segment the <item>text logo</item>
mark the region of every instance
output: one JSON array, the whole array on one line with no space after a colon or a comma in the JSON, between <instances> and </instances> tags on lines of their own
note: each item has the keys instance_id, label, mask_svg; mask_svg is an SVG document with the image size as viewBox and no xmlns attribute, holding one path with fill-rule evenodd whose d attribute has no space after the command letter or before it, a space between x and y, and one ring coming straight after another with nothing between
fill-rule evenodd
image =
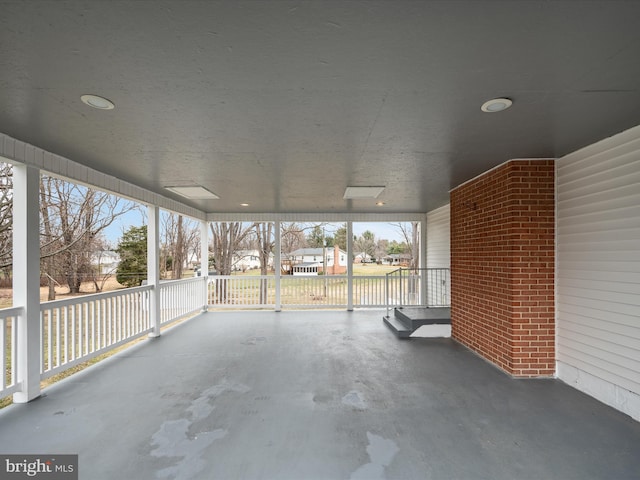
<instances>
[{"instance_id":1,"label":"text logo","mask_svg":"<svg viewBox=\"0 0 640 480\"><path fill-rule=\"evenodd\" d=\"M0 455L0 480L36 479L59 480L78 480L78 455Z\"/></svg>"}]
</instances>

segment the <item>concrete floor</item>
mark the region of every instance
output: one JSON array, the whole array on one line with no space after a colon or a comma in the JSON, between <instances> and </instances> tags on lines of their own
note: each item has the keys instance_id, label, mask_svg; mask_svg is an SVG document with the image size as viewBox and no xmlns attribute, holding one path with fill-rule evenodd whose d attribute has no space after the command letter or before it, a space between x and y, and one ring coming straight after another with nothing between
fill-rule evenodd
<instances>
[{"instance_id":1,"label":"concrete floor","mask_svg":"<svg viewBox=\"0 0 640 480\"><path fill-rule=\"evenodd\" d=\"M513 380L450 339L397 340L383 324L381 311L343 312L307 311L303 312L230 312L205 314L48 389L42 398L27 405L14 405L0 412L0 453L79 453L80 479L296 479L612 479L640 479L640 423L555 380Z\"/></svg>"}]
</instances>

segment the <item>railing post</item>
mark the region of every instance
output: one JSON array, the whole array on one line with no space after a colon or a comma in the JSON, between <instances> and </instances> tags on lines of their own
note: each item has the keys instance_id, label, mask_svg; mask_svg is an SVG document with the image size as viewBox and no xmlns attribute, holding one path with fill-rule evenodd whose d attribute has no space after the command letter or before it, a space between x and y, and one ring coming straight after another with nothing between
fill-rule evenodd
<instances>
[{"instance_id":1,"label":"railing post","mask_svg":"<svg viewBox=\"0 0 640 480\"><path fill-rule=\"evenodd\" d=\"M388 274L385 274L385 301L387 316L388 318L390 315L390 310L389 285L389 281L390 273L386 273Z\"/></svg>"},{"instance_id":2,"label":"railing post","mask_svg":"<svg viewBox=\"0 0 640 480\"><path fill-rule=\"evenodd\" d=\"M17 374L16 383L20 383L20 390L13 395L14 403L26 403L40 396L40 369L42 349L40 342L40 294L39 275L40 261L39 238L39 185L40 173L38 169L29 165L15 164L13 168L13 305L23 306L23 313L17 319L16 331L17 335L17 363L14 368Z\"/></svg>"},{"instance_id":3,"label":"railing post","mask_svg":"<svg viewBox=\"0 0 640 480\"><path fill-rule=\"evenodd\" d=\"M147 249L147 282L152 288L150 292L150 304L149 308L151 332L149 333L149 337L156 337L160 336L160 327L161 323L160 304L159 253L159 207L151 205L148 208Z\"/></svg>"}]
</instances>

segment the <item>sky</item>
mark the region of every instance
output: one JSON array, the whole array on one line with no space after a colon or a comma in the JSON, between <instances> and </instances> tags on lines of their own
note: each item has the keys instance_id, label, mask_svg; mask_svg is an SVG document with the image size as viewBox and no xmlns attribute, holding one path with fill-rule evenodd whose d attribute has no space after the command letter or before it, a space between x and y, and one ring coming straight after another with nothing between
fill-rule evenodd
<instances>
[{"instance_id":1,"label":"sky","mask_svg":"<svg viewBox=\"0 0 640 480\"><path fill-rule=\"evenodd\" d=\"M116 219L116 221L103 231L105 238L116 247L123 232L127 230L132 226L139 226L146 223L146 214L144 215L139 211L133 210ZM353 232L355 236L360 236L363 232L368 230L374 233L376 239L386 239L390 241L396 240L400 243L404 242L404 237L398 227L389 223L383 222L353 222ZM326 224L326 228L327 234L333 235L336 229L340 228L341 223Z\"/></svg>"}]
</instances>

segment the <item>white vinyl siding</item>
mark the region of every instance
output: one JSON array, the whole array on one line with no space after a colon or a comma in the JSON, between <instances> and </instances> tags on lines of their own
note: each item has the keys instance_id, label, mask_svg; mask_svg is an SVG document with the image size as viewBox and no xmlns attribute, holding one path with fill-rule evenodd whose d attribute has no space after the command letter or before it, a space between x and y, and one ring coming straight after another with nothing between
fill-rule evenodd
<instances>
[{"instance_id":1,"label":"white vinyl siding","mask_svg":"<svg viewBox=\"0 0 640 480\"><path fill-rule=\"evenodd\" d=\"M558 377L604 402L640 420L640 126L557 160L557 297L557 347Z\"/></svg>"},{"instance_id":2,"label":"white vinyl siding","mask_svg":"<svg viewBox=\"0 0 640 480\"><path fill-rule=\"evenodd\" d=\"M432 211L427 214L427 268L450 268L450 204L444 206Z\"/></svg>"},{"instance_id":3,"label":"white vinyl siding","mask_svg":"<svg viewBox=\"0 0 640 480\"><path fill-rule=\"evenodd\" d=\"M450 204L444 206L432 211L427 214L427 268L450 268ZM431 272L427 282L428 286L427 297L429 305L437 305L448 304L450 301L450 275L446 272Z\"/></svg>"}]
</instances>

